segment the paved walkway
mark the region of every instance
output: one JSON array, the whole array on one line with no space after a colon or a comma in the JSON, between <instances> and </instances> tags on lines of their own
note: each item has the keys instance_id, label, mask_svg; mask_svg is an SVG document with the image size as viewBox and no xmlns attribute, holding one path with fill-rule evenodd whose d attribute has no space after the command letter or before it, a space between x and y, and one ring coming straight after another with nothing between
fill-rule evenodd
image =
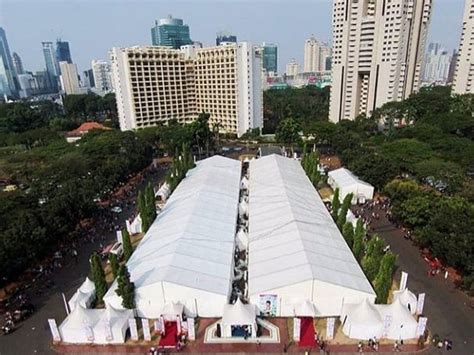
<instances>
[{"instance_id":1,"label":"paved walkway","mask_svg":"<svg viewBox=\"0 0 474 355\"><path fill-rule=\"evenodd\" d=\"M404 233L387 220L384 211L376 210L380 214L380 219L373 222L373 229L370 233L378 233L390 246L392 251L398 255L397 266L395 277L400 279L401 271L409 272L407 287L416 294L426 293L424 312L428 318L427 326L432 334L437 334L442 338L447 338L453 341L454 349L449 353L463 355L474 355L474 311L470 306L470 299L467 295L456 288L452 281L445 280L442 274L432 277L428 276L429 267L420 255L420 250L409 241L403 238ZM432 349L429 353L438 354L443 352L441 350Z\"/></svg>"}]
</instances>

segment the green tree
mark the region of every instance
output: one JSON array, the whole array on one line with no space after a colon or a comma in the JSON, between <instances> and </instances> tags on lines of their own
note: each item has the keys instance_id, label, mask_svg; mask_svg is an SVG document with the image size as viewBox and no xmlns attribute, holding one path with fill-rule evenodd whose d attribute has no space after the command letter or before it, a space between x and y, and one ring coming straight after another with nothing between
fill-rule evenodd
<instances>
[{"instance_id":1,"label":"green tree","mask_svg":"<svg viewBox=\"0 0 474 355\"><path fill-rule=\"evenodd\" d=\"M114 278L117 278L120 265L116 254L112 253L109 253L109 256L108 256L112 272Z\"/></svg>"},{"instance_id":2,"label":"green tree","mask_svg":"<svg viewBox=\"0 0 474 355\"><path fill-rule=\"evenodd\" d=\"M339 209L341 205L340 202L339 193L339 188L336 188L334 192L333 198L332 201L332 216L335 221L337 221Z\"/></svg>"},{"instance_id":3,"label":"green tree","mask_svg":"<svg viewBox=\"0 0 474 355\"><path fill-rule=\"evenodd\" d=\"M149 218L149 214L147 204L145 192L139 191L137 199L138 211L139 211L142 224L142 233L146 233L151 224L151 222Z\"/></svg>"},{"instance_id":4,"label":"green tree","mask_svg":"<svg viewBox=\"0 0 474 355\"><path fill-rule=\"evenodd\" d=\"M122 299L122 306L127 309L135 309L135 287L134 283L130 281L130 275L126 266L127 265L122 265L119 270L117 281L117 287L116 292Z\"/></svg>"},{"instance_id":5,"label":"green tree","mask_svg":"<svg viewBox=\"0 0 474 355\"><path fill-rule=\"evenodd\" d=\"M301 139L299 134L301 130L301 128L298 122L292 118L286 118L279 123L276 132L275 137L277 141L283 143L291 149L292 155L294 151L294 146L300 143Z\"/></svg>"},{"instance_id":6,"label":"green tree","mask_svg":"<svg viewBox=\"0 0 474 355\"><path fill-rule=\"evenodd\" d=\"M392 283L392 278L395 266L396 259L397 259L396 255L388 251L382 258L380 264L379 270L373 282L374 286L377 296L377 303L386 304L391 287Z\"/></svg>"},{"instance_id":7,"label":"green tree","mask_svg":"<svg viewBox=\"0 0 474 355\"><path fill-rule=\"evenodd\" d=\"M369 280L373 281L377 274L379 270L381 261L384 254L384 243L382 239L378 236L374 235L369 241L367 245L367 251L362 261L362 267L366 275Z\"/></svg>"},{"instance_id":8,"label":"green tree","mask_svg":"<svg viewBox=\"0 0 474 355\"><path fill-rule=\"evenodd\" d=\"M351 249L353 248L354 238L354 229L352 223L348 222L346 222L343 227L342 232L343 235L348 245Z\"/></svg>"},{"instance_id":9,"label":"green tree","mask_svg":"<svg viewBox=\"0 0 474 355\"><path fill-rule=\"evenodd\" d=\"M345 197L341 206L336 222L341 231L343 227L346 222L347 214L349 210L350 205L352 201L353 195L354 194L350 193L345 196Z\"/></svg>"},{"instance_id":10,"label":"green tree","mask_svg":"<svg viewBox=\"0 0 474 355\"><path fill-rule=\"evenodd\" d=\"M96 289L96 297L99 302L102 302L104 296L107 291L107 284L104 271L100 257L95 251L91 257L90 264L91 262L91 277Z\"/></svg>"},{"instance_id":11,"label":"green tree","mask_svg":"<svg viewBox=\"0 0 474 355\"><path fill-rule=\"evenodd\" d=\"M359 262L363 259L362 258L364 251L364 241L366 234L362 219L358 219L354 233L354 239L352 247L352 250L355 257Z\"/></svg>"},{"instance_id":12,"label":"green tree","mask_svg":"<svg viewBox=\"0 0 474 355\"><path fill-rule=\"evenodd\" d=\"M123 251L125 261L128 261L133 252L133 249L129 233L127 233L129 232L125 229L122 230Z\"/></svg>"}]
</instances>

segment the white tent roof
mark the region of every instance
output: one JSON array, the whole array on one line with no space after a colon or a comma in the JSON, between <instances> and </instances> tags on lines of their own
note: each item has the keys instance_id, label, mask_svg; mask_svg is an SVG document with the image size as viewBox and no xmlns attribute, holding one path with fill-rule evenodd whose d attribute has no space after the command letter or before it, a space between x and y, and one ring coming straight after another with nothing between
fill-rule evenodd
<instances>
[{"instance_id":1,"label":"white tent roof","mask_svg":"<svg viewBox=\"0 0 474 355\"><path fill-rule=\"evenodd\" d=\"M367 325L369 326L379 324L383 321L380 314L374 305L370 303L368 299L366 299L359 304L353 305L346 305L345 313L348 317L347 322L353 325Z\"/></svg>"},{"instance_id":2,"label":"white tent roof","mask_svg":"<svg viewBox=\"0 0 474 355\"><path fill-rule=\"evenodd\" d=\"M92 327L99 321L100 317L104 310L90 309L86 309L79 305L66 317L66 318L60 326L60 328L67 329L84 329L85 325Z\"/></svg>"},{"instance_id":3,"label":"white tent roof","mask_svg":"<svg viewBox=\"0 0 474 355\"><path fill-rule=\"evenodd\" d=\"M169 283L227 296L230 290L240 183L241 162L219 156L215 156L199 162L195 168L189 171L186 178L179 184L127 263L128 268L137 293L143 288L151 285ZM105 295L105 300L116 298L116 281Z\"/></svg>"},{"instance_id":4,"label":"white tent roof","mask_svg":"<svg viewBox=\"0 0 474 355\"><path fill-rule=\"evenodd\" d=\"M249 227L249 296L310 280L316 280L364 292L373 297L375 293L318 194L312 185L298 161L275 155L271 155L250 162Z\"/></svg>"},{"instance_id":5,"label":"white tent roof","mask_svg":"<svg viewBox=\"0 0 474 355\"><path fill-rule=\"evenodd\" d=\"M352 186L356 184L360 184L372 187L372 185L362 180L361 180L355 175L352 172L345 168L340 168L329 172L328 175L330 177L334 180L339 187Z\"/></svg>"},{"instance_id":6,"label":"white tent roof","mask_svg":"<svg viewBox=\"0 0 474 355\"><path fill-rule=\"evenodd\" d=\"M412 292L408 290L408 288L403 289L405 290L401 290L395 291L393 292L394 300L399 300L403 306L405 306L408 310L408 306L410 306L410 310L412 314L416 314L417 301L417 297Z\"/></svg>"},{"instance_id":7,"label":"white tent roof","mask_svg":"<svg viewBox=\"0 0 474 355\"><path fill-rule=\"evenodd\" d=\"M232 305L225 305L224 308L222 320L222 323L226 324L235 325L250 325L256 323L256 310L254 305L250 304L243 304L238 297L236 303Z\"/></svg>"},{"instance_id":8,"label":"white tent roof","mask_svg":"<svg viewBox=\"0 0 474 355\"><path fill-rule=\"evenodd\" d=\"M162 309L161 312L163 315L171 315L173 316L180 315L182 314L184 310L184 306L182 303L178 302L169 302L165 304Z\"/></svg>"},{"instance_id":9,"label":"white tent roof","mask_svg":"<svg viewBox=\"0 0 474 355\"><path fill-rule=\"evenodd\" d=\"M83 283L82 283L79 289L82 292L86 293L95 292L95 285L87 276L85 280Z\"/></svg>"},{"instance_id":10,"label":"white tent roof","mask_svg":"<svg viewBox=\"0 0 474 355\"><path fill-rule=\"evenodd\" d=\"M294 308L295 314L296 316L305 317L315 317L317 314L316 309L314 305L311 301L307 300L305 300L302 302L297 304Z\"/></svg>"}]
</instances>

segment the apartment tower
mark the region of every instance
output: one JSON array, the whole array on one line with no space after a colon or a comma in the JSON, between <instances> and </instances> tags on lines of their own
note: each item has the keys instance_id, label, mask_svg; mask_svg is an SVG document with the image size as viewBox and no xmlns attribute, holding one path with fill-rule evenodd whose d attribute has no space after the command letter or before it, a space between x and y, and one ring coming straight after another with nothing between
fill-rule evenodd
<instances>
[{"instance_id":1,"label":"apartment tower","mask_svg":"<svg viewBox=\"0 0 474 355\"><path fill-rule=\"evenodd\" d=\"M474 14L474 0L465 0L465 7L463 23L463 28L454 77L453 88L453 92L459 94L464 94L469 93L474 94Z\"/></svg>"},{"instance_id":2,"label":"apartment tower","mask_svg":"<svg viewBox=\"0 0 474 355\"><path fill-rule=\"evenodd\" d=\"M304 54L304 72L309 73L313 73L322 71L326 70L328 59L331 55L331 49L328 44L320 42L313 36L305 41Z\"/></svg>"},{"instance_id":3,"label":"apartment tower","mask_svg":"<svg viewBox=\"0 0 474 355\"><path fill-rule=\"evenodd\" d=\"M183 46L180 50L157 46L147 47L113 48L111 53L112 73L116 95L121 130L127 130L148 127L162 124L174 119L181 123L191 122L203 111L210 114L210 126L218 125L220 131L242 135L249 129L261 127L263 120L262 63L261 48L246 42L240 42L205 48L192 45Z\"/></svg>"},{"instance_id":4,"label":"apartment tower","mask_svg":"<svg viewBox=\"0 0 474 355\"><path fill-rule=\"evenodd\" d=\"M375 109L390 101L403 100L419 89L421 67L425 49L425 45L431 13L431 0L333 0L333 46L332 79L330 106L330 121L337 122L343 119L353 120L360 114L370 115Z\"/></svg>"}]
</instances>

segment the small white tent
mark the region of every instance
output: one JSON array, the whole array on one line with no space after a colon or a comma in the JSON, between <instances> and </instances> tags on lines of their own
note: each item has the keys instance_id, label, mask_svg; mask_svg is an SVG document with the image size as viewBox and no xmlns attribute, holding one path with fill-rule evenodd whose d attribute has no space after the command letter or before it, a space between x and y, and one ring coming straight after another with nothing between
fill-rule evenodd
<instances>
[{"instance_id":1,"label":"small white tent","mask_svg":"<svg viewBox=\"0 0 474 355\"><path fill-rule=\"evenodd\" d=\"M395 291L393 292L394 300L400 300L401 304L406 307L412 313L410 314L414 314L416 313L417 303L417 297L412 292L408 290L408 288L403 289L405 290L401 290Z\"/></svg>"},{"instance_id":2,"label":"small white tent","mask_svg":"<svg viewBox=\"0 0 474 355\"><path fill-rule=\"evenodd\" d=\"M93 328L94 336L94 343L101 344L118 344L125 343L126 332L129 327L128 320L133 317L133 310L116 310L109 306L106 310L101 310L102 312L100 318Z\"/></svg>"},{"instance_id":3,"label":"small white tent","mask_svg":"<svg viewBox=\"0 0 474 355\"><path fill-rule=\"evenodd\" d=\"M94 336L93 329L99 320L102 310L98 310L86 309L79 305L77 305L74 310L67 317L59 327L59 331L63 342L70 343L92 343L94 340Z\"/></svg>"},{"instance_id":4,"label":"small white tent","mask_svg":"<svg viewBox=\"0 0 474 355\"><path fill-rule=\"evenodd\" d=\"M296 304L294 308L295 316L300 317L313 317L317 316L316 308L312 302L308 300L304 300L303 302Z\"/></svg>"},{"instance_id":5,"label":"small white tent","mask_svg":"<svg viewBox=\"0 0 474 355\"><path fill-rule=\"evenodd\" d=\"M403 305L399 299L398 299L389 305L381 305L377 306L380 314L384 320L389 316L390 322L389 321L390 326L385 331L385 337L394 340L403 340L416 338L417 322L410 312L407 307Z\"/></svg>"},{"instance_id":6,"label":"small white tent","mask_svg":"<svg viewBox=\"0 0 474 355\"><path fill-rule=\"evenodd\" d=\"M155 196L157 199L162 201L166 200L169 196L171 192L171 190L169 184L165 182L159 189L156 193Z\"/></svg>"},{"instance_id":7,"label":"small white tent","mask_svg":"<svg viewBox=\"0 0 474 355\"><path fill-rule=\"evenodd\" d=\"M89 308L95 297L95 286L93 282L92 282L87 276L85 280L81 285L68 302L69 307L71 312L75 309L78 304L84 308Z\"/></svg>"},{"instance_id":8,"label":"small white tent","mask_svg":"<svg viewBox=\"0 0 474 355\"><path fill-rule=\"evenodd\" d=\"M250 304L243 304L239 297L234 305L225 305L221 322L222 332L222 337L232 337L232 326L251 326L251 331L252 337L256 337L257 326L256 321L256 309L254 305Z\"/></svg>"},{"instance_id":9,"label":"small white tent","mask_svg":"<svg viewBox=\"0 0 474 355\"><path fill-rule=\"evenodd\" d=\"M178 314L181 318L184 311L184 306L182 303L178 302L167 302L163 307L161 311L161 313L163 316L165 320L172 321L176 321Z\"/></svg>"},{"instance_id":10,"label":"small white tent","mask_svg":"<svg viewBox=\"0 0 474 355\"><path fill-rule=\"evenodd\" d=\"M383 333L383 323L382 318L374 305L370 303L368 298L359 304L345 305L343 312L343 333L350 338L357 339L362 339L366 340L375 337L380 338Z\"/></svg>"},{"instance_id":11,"label":"small white tent","mask_svg":"<svg viewBox=\"0 0 474 355\"><path fill-rule=\"evenodd\" d=\"M349 193L352 193L353 195L352 203L362 203L373 198L374 191L374 187L366 182L361 180L349 170L344 168L340 168L329 172L328 175L328 183L334 191L338 187L340 194L339 194L341 202Z\"/></svg>"}]
</instances>

